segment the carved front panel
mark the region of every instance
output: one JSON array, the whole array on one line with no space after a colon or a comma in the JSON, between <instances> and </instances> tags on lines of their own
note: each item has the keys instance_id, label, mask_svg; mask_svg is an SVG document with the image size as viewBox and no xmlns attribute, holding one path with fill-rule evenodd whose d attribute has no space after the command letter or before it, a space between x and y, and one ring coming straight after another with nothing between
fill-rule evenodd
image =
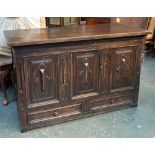
<instances>
[{"instance_id":1,"label":"carved front panel","mask_svg":"<svg viewBox=\"0 0 155 155\"><path fill-rule=\"evenodd\" d=\"M112 55L111 64L112 69L111 72L111 87L112 91L116 90L117 91L127 89L133 89L134 72L135 70L136 52L136 47L127 47L123 48L119 48L113 49L111 55Z\"/></svg>"},{"instance_id":2,"label":"carved front panel","mask_svg":"<svg viewBox=\"0 0 155 155\"><path fill-rule=\"evenodd\" d=\"M98 88L98 75L99 59L99 55L98 51L88 51L84 52L78 52L73 54L73 95L77 95L94 92L97 92Z\"/></svg>"},{"instance_id":3,"label":"carved front panel","mask_svg":"<svg viewBox=\"0 0 155 155\"><path fill-rule=\"evenodd\" d=\"M29 59L28 60L27 68L28 74L28 86L29 84L28 90L30 98L30 102L31 104L34 103L58 98L57 91L57 66L58 61L57 60L57 55L53 55L51 56L36 57Z\"/></svg>"}]
</instances>

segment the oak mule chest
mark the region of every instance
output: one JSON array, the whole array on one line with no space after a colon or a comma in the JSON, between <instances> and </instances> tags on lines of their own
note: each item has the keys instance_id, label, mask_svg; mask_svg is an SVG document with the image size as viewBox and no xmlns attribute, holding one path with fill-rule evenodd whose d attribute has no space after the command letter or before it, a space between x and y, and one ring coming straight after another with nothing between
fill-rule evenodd
<instances>
[{"instance_id":1,"label":"oak mule chest","mask_svg":"<svg viewBox=\"0 0 155 155\"><path fill-rule=\"evenodd\" d=\"M137 106L138 98L140 75L141 61L143 54L144 42L147 31L141 29L124 26L118 24L112 25L104 24L106 25L93 25L46 29L37 29L13 31L9 31L5 32L8 44L12 49L13 57L13 61L16 81L17 99L17 103L19 114L21 131L24 132L31 129L41 127L66 121L89 116L130 106Z\"/></svg>"}]
</instances>

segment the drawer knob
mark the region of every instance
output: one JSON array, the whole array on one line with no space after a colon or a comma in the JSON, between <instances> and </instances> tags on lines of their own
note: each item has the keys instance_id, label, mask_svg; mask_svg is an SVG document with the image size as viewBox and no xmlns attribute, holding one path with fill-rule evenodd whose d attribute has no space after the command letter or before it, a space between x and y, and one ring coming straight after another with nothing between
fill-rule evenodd
<instances>
[{"instance_id":1,"label":"drawer knob","mask_svg":"<svg viewBox=\"0 0 155 155\"><path fill-rule=\"evenodd\" d=\"M113 100L110 100L110 104L113 104Z\"/></svg>"},{"instance_id":2,"label":"drawer knob","mask_svg":"<svg viewBox=\"0 0 155 155\"><path fill-rule=\"evenodd\" d=\"M58 114L58 112L54 112L54 116L57 116Z\"/></svg>"},{"instance_id":3,"label":"drawer knob","mask_svg":"<svg viewBox=\"0 0 155 155\"><path fill-rule=\"evenodd\" d=\"M94 43L93 42L93 46L96 46L98 44Z\"/></svg>"}]
</instances>

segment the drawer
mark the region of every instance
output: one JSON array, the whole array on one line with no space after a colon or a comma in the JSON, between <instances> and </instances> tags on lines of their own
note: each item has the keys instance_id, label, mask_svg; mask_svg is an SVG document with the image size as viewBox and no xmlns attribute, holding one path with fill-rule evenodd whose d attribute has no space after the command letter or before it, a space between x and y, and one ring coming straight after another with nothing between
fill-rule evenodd
<instances>
[{"instance_id":1,"label":"drawer","mask_svg":"<svg viewBox=\"0 0 155 155\"><path fill-rule=\"evenodd\" d=\"M118 97L110 99L109 98L108 105L115 105L128 104L132 103L132 97L130 96L121 96L123 97Z\"/></svg>"},{"instance_id":2,"label":"drawer","mask_svg":"<svg viewBox=\"0 0 155 155\"><path fill-rule=\"evenodd\" d=\"M94 100L93 100L89 102L91 107L91 110L98 108L100 108L107 105L108 100L106 99L99 98Z\"/></svg>"},{"instance_id":3,"label":"drawer","mask_svg":"<svg viewBox=\"0 0 155 155\"><path fill-rule=\"evenodd\" d=\"M50 119L50 120L53 119L61 118L74 115L82 113L81 112L81 104L77 104L75 105L68 106L52 109L47 110L43 111L40 111L36 112L28 113L28 122L30 123L37 122Z\"/></svg>"},{"instance_id":4,"label":"drawer","mask_svg":"<svg viewBox=\"0 0 155 155\"><path fill-rule=\"evenodd\" d=\"M120 107L127 106L131 105L133 101L132 102L132 97L130 96L121 96L123 97L118 97L107 99L101 99L90 101L91 105L90 111L93 112L100 112L104 111L108 110L107 111L111 109L111 110L115 110L115 108Z\"/></svg>"},{"instance_id":5,"label":"drawer","mask_svg":"<svg viewBox=\"0 0 155 155\"><path fill-rule=\"evenodd\" d=\"M111 92L110 91L109 98L113 98L123 96L132 96L134 92L133 89L123 90L124 89L119 89L119 91Z\"/></svg>"}]
</instances>

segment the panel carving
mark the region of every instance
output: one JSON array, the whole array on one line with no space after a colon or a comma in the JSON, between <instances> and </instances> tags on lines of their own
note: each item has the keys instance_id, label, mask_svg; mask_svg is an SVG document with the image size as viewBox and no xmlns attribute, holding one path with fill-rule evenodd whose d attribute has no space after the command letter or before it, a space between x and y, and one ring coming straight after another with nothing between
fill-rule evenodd
<instances>
[{"instance_id":1,"label":"panel carving","mask_svg":"<svg viewBox=\"0 0 155 155\"><path fill-rule=\"evenodd\" d=\"M28 60L28 68L29 66L28 73L28 81L29 87L30 103L33 103L46 100L49 99L57 99L57 75L56 71L57 63L57 57L58 56L54 55L50 57L42 57L44 58L39 57L33 58Z\"/></svg>"},{"instance_id":2,"label":"panel carving","mask_svg":"<svg viewBox=\"0 0 155 155\"><path fill-rule=\"evenodd\" d=\"M134 75L133 77L135 66L135 59L136 59L135 55L136 51L136 47L128 47L124 48L121 48L113 49L112 54L112 64L113 70L111 72L111 77L112 75L111 81L112 85L112 89L133 89L133 81Z\"/></svg>"},{"instance_id":3,"label":"panel carving","mask_svg":"<svg viewBox=\"0 0 155 155\"><path fill-rule=\"evenodd\" d=\"M99 59L99 55L98 51L89 51L91 52L85 51L87 52L78 52L73 54L73 95L79 95L85 93L96 92L98 88L98 75Z\"/></svg>"}]
</instances>

